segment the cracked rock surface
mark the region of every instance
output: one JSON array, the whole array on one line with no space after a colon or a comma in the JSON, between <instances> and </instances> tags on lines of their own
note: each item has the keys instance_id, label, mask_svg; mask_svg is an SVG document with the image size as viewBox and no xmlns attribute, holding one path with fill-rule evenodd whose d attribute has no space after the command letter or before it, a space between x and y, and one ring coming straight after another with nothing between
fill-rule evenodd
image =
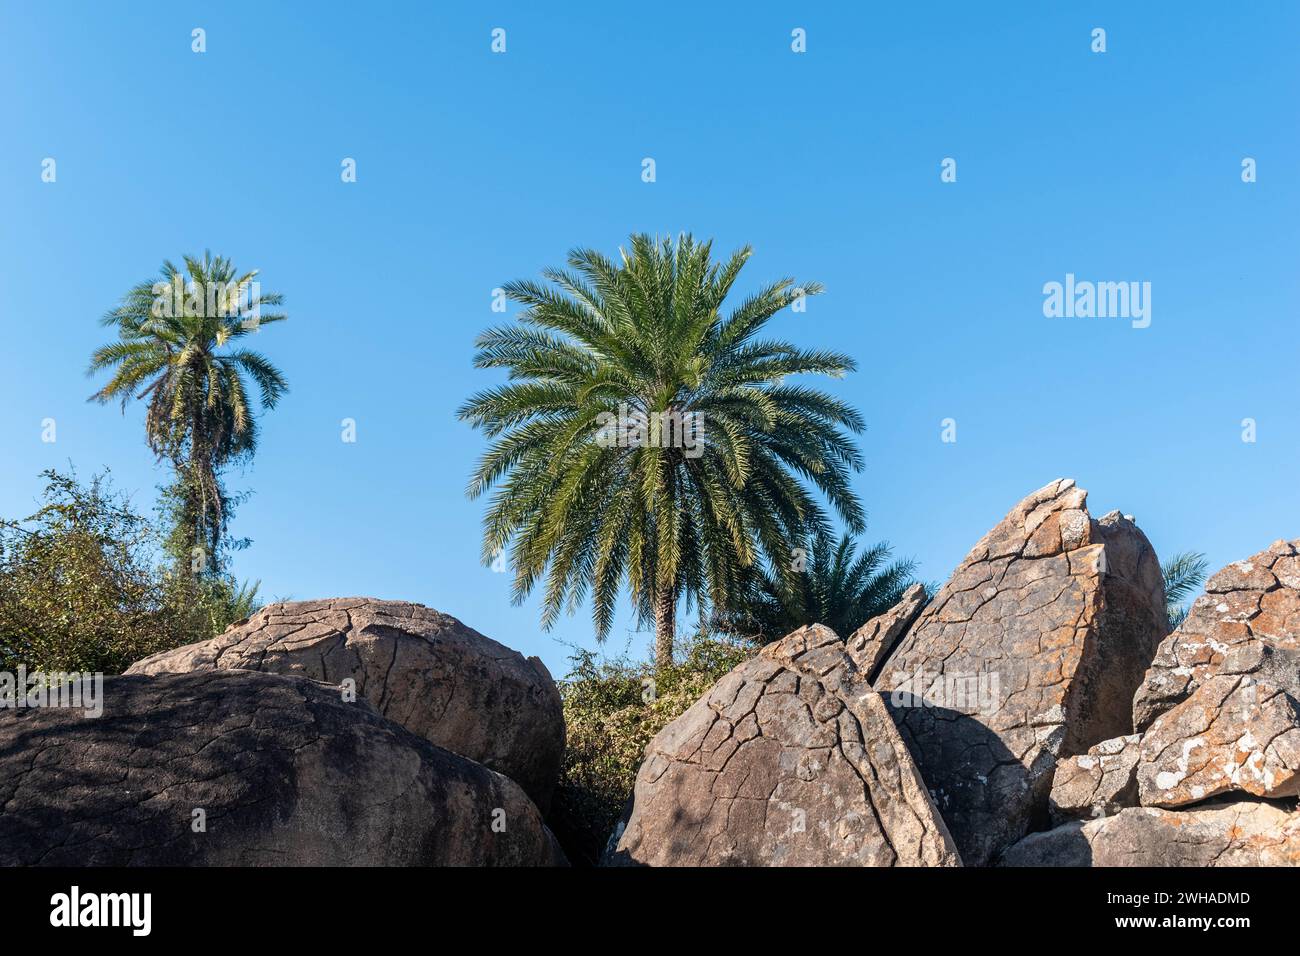
<instances>
[{"instance_id":1,"label":"cracked rock surface","mask_svg":"<svg viewBox=\"0 0 1300 956\"><path fill-rule=\"evenodd\" d=\"M1085 754L1062 759L1057 762L1050 795L1050 812L1053 823L1112 815L1127 807L1138 805L1138 790L1136 773L1140 754L1138 734L1106 740L1092 747Z\"/></svg>"},{"instance_id":2,"label":"cracked rock surface","mask_svg":"<svg viewBox=\"0 0 1300 956\"><path fill-rule=\"evenodd\" d=\"M1086 492L1062 478L1029 495L976 545L897 646L874 685L884 693L902 733L967 865L984 865L1036 825L1046 822L1049 792L1057 758L1083 753L1097 742L1131 733L1130 708L1133 694L1167 628L1162 574L1153 548L1134 523L1117 512L1093 520L1086 508Z\"/></svg>"},{"instance_id":3,"label":"cracked rock surface","mask_svg":"<svg viewBox=\"0 0 1300 956\"><path fill-rule=\"evenodd\" d=\"M608 863L629 865L850 865L871 866L960 865L958 854L879 695L870 689L839 636L819 624L798 630L732 670L686 712L651 740L638 775L630 813Z\"/></svg>"},{"instance_id":4,"label":"cracked rock surface","mask_svg":"<svg viewBox=\"0 0 1300 956\"><path fill-rule=\"evenodd\" d=\"M361 598L271 604L216 638L157 654L135 663L126 673L147 675L221 669L254 670L297 675L336 685L349 678L355 681L358 695L369 701L379 713L437 745L503 773L521 786L544 812L548 808L563 757L565 734L560 697L550 674L538 658L528 658L476 632L453 617L417 604Z\"/></svg>"},{"instance_id":5,"label":"cracked rock surface","mask_svg":"<svg viewBox=\"0 0 1300 956\"><path fill-rule=\"evenodd\" d=\"M1229 565L1211 577L1183 625L1161 642L1155 659L1134 696L1133 715L1138 733L1093 747L1088 754L1059 762L1051 795L1053 821L1102 813L1105 817L1028 836L1006 852L1002 861L1014 865L1300 865L1300 819L1293 798L1300 794L1300 564L1295 542L1278 541L1260 554ZM1106 749L1115 751L1107 768Z\"/></svg>"},{"instance_id":6,"label":"cracked rock surface","mask_svg":"<svg viewBox=\"0 0 1300 956\"><path fill-rule=\"evenodd\" d=\"M1300 709L1292 697L1279 688L1246 675L1221 675L1206 678L1186 700L1159 716L1142 737L1138 779L1140 802L1146 806L1178 807L1232 791L1272 798L1300 795Z\"/></svg>"},{"instance_id":7,"label":"cracked rock surface","mask_svg":"<svg viewBox=\"0 0 1300 956\"><path fill-rule=\"evenodd\" d=\"M517 785L500 774L440 748L376 714L367 702L343 703L338 688L297 677L210 668L196 673L105 678L102 717L88 720L79 709L40 708L0 711L0 865L551 865L565 862L535 806ZM202 832L196 832L196 810L202 810Z\"/></svg>"},{"instance_id":8,"label":"cracked rock surface","mask_svg":"<svg viewBox=\"0 0 1300 956\"><path fill-rule=\"evenodd\" d=\"M1218 571L1206 584L1206 593L1194 602L1184 623L1163 641L1133 702L1134 728L1142 732L1162 714L1191 697L1208 678L1217 675L1251 675L1300 699L1300 556L1296 542L1278 541L1262 552Z\"/></svg>"},{"instance_id":9,"label":"cracked rock surface","mask_svg":"<svg viewBox=\"0 0 1300 956\"><path fill-rule=\"evenodd\" d=\"M1191 810L1176 811L1146 807L1128 808L1118 814L1084 823L1069 823L1046 832L1032 834L1007 850L1000 863L1007 866L1140 866L1163 867L1236 866L1300 866L1300 815L1281 806L1260 801L1242 801L1207 805Z\"/></svg>"}]
</instances>

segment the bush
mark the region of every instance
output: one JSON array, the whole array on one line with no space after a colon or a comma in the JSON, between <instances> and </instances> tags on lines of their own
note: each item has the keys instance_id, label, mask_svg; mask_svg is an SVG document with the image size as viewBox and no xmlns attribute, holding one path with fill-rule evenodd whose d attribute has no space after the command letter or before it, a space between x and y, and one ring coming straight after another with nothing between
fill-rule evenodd
<instances>
[{"instance_id":1,"label":"bush","mask_svg":"<svg viewBox=\"0 0 1300 956\"><path fill-rule=\"evenodd\" d=\"M213 636L252 610L254 589L238 588L231 580L218 576L199 577L167 570L162 561L162 534L149 520L136 512L126 496L114 492L105 473L83 484L72 474L47 471L42 507L22 521L0 521L0 670L65 671L118 673L143 656Z\"/></svg>"},{"instance_id":2,"label":"bush","mask_svg":"<svg viewBox=\"0 0 1300 956\"><path fill-rule=\"evenodd\" d=\"M549 824L575 865L595 865L630 796L646 745L662 729L699 699L715 682L752 654L752 649L728 642L699 637L687 645L683 662L664 668L623 658L601 661L594 652L580 649L573 654L571 674L559 683L567 729L566 756Z\"/></svg>"}]
</instances>

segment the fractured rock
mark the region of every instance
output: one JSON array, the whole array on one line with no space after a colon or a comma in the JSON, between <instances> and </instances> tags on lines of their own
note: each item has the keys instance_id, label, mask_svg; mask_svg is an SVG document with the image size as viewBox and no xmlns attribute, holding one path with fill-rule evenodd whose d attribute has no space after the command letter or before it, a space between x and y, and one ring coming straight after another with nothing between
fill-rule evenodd
<instances>
[{"instance_id":1,"label":"fractured rock","mask_svg":"<svg viewBox=\"0 0 1300 956\"><path fill-rule=\"evenodd\" d=\"M1205 679L1186 700L1159 716L1143 736L1137 775L1141 804L1149 806L1178 807L1231 791L1272 798L1300 795L1300 707L1285 691L1247 675L1219 675Z\"/></svg>"},{"instance_id":2,"label":"fractured rock","mask_svg":"<svg viewBox=\"0 0 1300 956\"><path fill-rule=\"evenodd\" d=\"M1295 543L1279 540L1263 552L1225 567L1207 581L1206 594L1195 600L1184 623L1163 641L1133 701L1133 727L1141 732L1151 725L1158 716L1190 697L1205 680L1216 675L1249 674L1300 698L1300 556Z\"/></svg>"},{"instance_id":3,"label":"fractured rock","mask_svg":"<svg viewBox=\"0 0 1300 956\"><path fill-rule=\"evenodd\" d=\"M1092 747L1084 754L1058 760L1053 779L1050 796L1050 813L1054 823L1112 815L1139 803L1136 771L1140 756L1139 735L1127 735L1104 741Z\"/></svg>"},{"instance_id":4,"label":"fractured rock","mask_svg":"<svg viewBox=\"0 0 1300 956\"><path fill-rule=\"evenodd\" d=\"M251 865L326 866L359 865L557 865L565 861L536 808L519 786L500 774L436 746L375 713L366 701L344 702L338 688L297 677L243 671L210 669L189 674L107 677L103 683L104 714L93 720L65 707L0 711L0 865L102 866Z\"/></svg>"},{"instance_id":5,"label":"fractured rock","mask_svg":"<svg viewBox=\"0 0 1300 956\"><path fill-rule=\"evenodd\" d=\"M959 857L884 704L862 677L841 639L825 626L813 625L798 630L734 669L650 742L638 774L631 809L608 863L628 865L844 865L873 866L960 865Z\"/></svg>"},{"instance_id":6,"label":"fractured rock","mask_svg":"<svg viewBox=\"0 0 1300 956\"><path fill-rule=\"evenodd\" d=\"M1000 866L1144 866L1151 867L1300 866L1300 814L1269 803L1246 801L1203 805L1193 810L1175 811L1147 807L1127 808L1116 815L1085 822L1072 822L1048 831L1029 835L1003 853Z\"/></svg>"},{"instance_id":7,"label":"fractured rock","mask_svg":"<svg viewBox=\"0 0 1300 956\"><path fill-rule=\"evenodd\" d=\"M382 714L433 743L507 775L525 789L543 811L547 810L563 757L565 732L560 697L551 676L538 658L528 658L462 624L453 617L417 604L361 598L271 604L217 637L145 658L128 669L127 674L183 673L215 669L255 670L298 675L333 684L352 679L358 692Z\"/></svg>"},{"instance_id":8,"label":"fractured rock","mask_svg":"<svg viewBox=\"0 0 1300 956\"><path fill-rule=\"evenodd\" d=\"M1086 508L1086 492L1063 478L1026 497L974 547L888 658L875 686L886 693L891 709L967 865L983 865L1045 818L1056 759L1083 752L1100 741L1129 734L1131 697L1167 628L1162 573L1151 545L1134 523L1117 512L1093 520Z\"/></svg>"},{"instance_id":9,"label":"fractured rock","mask_svg":"<svg viewBox=\"0 0 1300 956\"><path fill-rule=\"evenodd\" d=\"M923 607L927 597L924 586L918 583L908 588L894 607L863 624L846 640L847 652L854 662L859 673L868 681L872 681L902 635L912 623Z\"/></svg>"}]
</instances>

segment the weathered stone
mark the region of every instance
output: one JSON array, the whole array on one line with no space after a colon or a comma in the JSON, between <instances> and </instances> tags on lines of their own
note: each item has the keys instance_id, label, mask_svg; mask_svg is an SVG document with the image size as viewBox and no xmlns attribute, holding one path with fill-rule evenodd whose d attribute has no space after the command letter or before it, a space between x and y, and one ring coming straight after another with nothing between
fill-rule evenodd
<instances>
[{"instance_id":1,"label":"weathered stone","mask_svg":"<svg viewBox=\"0 0 1300 956\"><path fill-rule=\"evenodd\" d=\"M1069 480L1057 480L1026 498L976 545L897 646L877 680L967 865L983 865L1046 817L1051 780L1058 757L1082 753L1100 741L1130 733L1130 702L1155 649L1166 630L1163 581L1157 559L1143 532L1117 511L1094 521L1086 510L1086 493Z\"/></svg>"},{"instance_id":2,"label":"weathered stone","mask_svg":"<svg viewBox=\"0 0 1300 956\"><path fill-rule=\"evenodd\" d=\"M1300 866L1300 814L1269 803L1244 801L1204 805L1193 810L1175 811L1144 807L1123 809L1119 814L1085 822L1068 823L1049 831L1029 835L1006 851L1001 860L1003 866L1132 866L1163 867Z\"/></svg>"},{"instance_id":3,"label":"weathered stone","mask_svg":"<svg viewBox=\"0 0 1300 956\"><path fill-rule=\"evenodd\" d=\"M1232 791L1272 798L1300 795L1300 708L1288 694L1274 686L1244 675L1221 675L1206 678L1186 700L1159 716L1142 737L1141 758L1137 774L1141 804L1150 806L1179 807Z\"/></svg>"},{"instance_id":4,"label":"weathered stone","mask_svg":"<svg viewBox=\"0 0 1300 956\"><path fill-rule=\"evenodd\" d=\"M734 669L649 744L637 778L632 806L609 862L617 864L674 865L959 865L959 858L879 695L863 680L842 640L826 627L815 625L800 629Z\"/></svg>"},{"instance_id":5,"label":"weathered stone","mask_svg":"<svg viewBox=\"0 0 1300 956\"><path fill-rule=\"evenodd\" d=\"M893 608L863 624L846 641L847 652L854 662L860 675L870 682L874 680L881 666L893 649L898 640L916 618L925 603L927 595L923 584L914 584L905 591L900 600Z\"/></svg>"},{"instance_id":6,"label":"weathered stone","mask_svg":"<svg viewBox=\"0 0 1300 956\"><path fill-rule=\"evenodd\" d=\"M1138 734L1109 739L1091 747L1086 754L1057 760L1050 796L1050 812L1053 823L1112 815L1127 807L1136 806L1138 802L1136 770L1140 755Z\"/></svg>"},{"instance_id":7,"label":"weathered stone","mask_svg":"<svg viewBox=\"0 0 1300 956\"><path fill-rule=\"evenodd\" d=\"M353 679L359 692L383 715L436 744L515 779L543 810L547 810L563 756L565 733L560 698L550 674L538 658L527 658L471 629L453 617L417 604L360 598L272 604L213 639L155 655L133 664L128 674L182 673L213 669L239 669L294 674L334 684Z\"/></svg>"},{"instance_id":8,"label":"weathered stone","mask_svg":"<svg viewBox=\"0 0 1300 956\"><path fill-rule=\"evenodd\" d=\"M1205 680L1216 675L1249 674L1300 698L1300 559L1295 542L1277 541L1263 552L1224 568L1209 579L1205 594L1194 601L1185 622L1162 642L1133 703L1133 722L1136 730L1143 731L1160 715L1190 697Z\"/></svg>"},{"instance_id":9,"label":"weathered stone","mask_svg":"<svg viewBox=\"0 0 1300 956\"><path fill-rule=\"evenodd\" d=\"M564 859L526 793L506 777L438 747L376 714L367 702L344 703L338 688L297 677L232 670L208 670L196 673L105 678L102 716L88 720L79 709L43 708L0 711L0 865L116 866L229 865L552 865Z\"/></svg>"}]
</instances>

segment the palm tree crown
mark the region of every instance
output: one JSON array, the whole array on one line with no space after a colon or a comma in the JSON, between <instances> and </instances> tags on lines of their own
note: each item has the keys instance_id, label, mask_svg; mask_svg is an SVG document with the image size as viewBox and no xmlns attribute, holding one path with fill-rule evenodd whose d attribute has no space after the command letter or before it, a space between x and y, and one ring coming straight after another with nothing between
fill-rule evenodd
<instances>
[{"instance_id":1,"label":"palm tree crown","mask_svg":"<svg viewBox=\"0 0 1300 956\"><path fill-rule=\"evenodd\" d=\"M852 535L842 535L837 542L831 535L822 533L811 542L810 554L800 555L792 575L777 575L767 568L754 568L750 587L736 607L714 619L717 629L760 643L773 642L808 624L821 623L846 639L870 619L894 607L914 581L915 562L908 560L889 561L891 551L887 543L879 543L859 551Z\"/></svg>"},{"instance_id":2,"label":"palm tree crown","mask_svg":"<svg viewBox=\"0 0 1300 956\"><path fill-rule=\"evenodd\" d=\"M205 548L213 558L220 552L229 502L220 480L220 470L226 463L250 457L256 449L257 429L247 378L257 384L262 408L272 409L288 388L283 374L260 353L234 345L264 325L284 320L285 315L261 310L283 304L281 294L261 293L256 271L240 274L228 259L205 254L202 260L185 256L182 270L165 260L159 281L138 283L101 322L117 329L118 339L93 352L88 374L111 370L112 378L90 397L93 402L120 400L123 410L133 398L147 402L146 441L157 456L172 459L185 502L188 544Z\"/></svg>"},{"instance_id":3,"label":"palm tree crown","mask_svg":"<svg viewBox=\"0 0 1300 956\"><path fill-rule=\"evenodd\" d=\"M1165 586L1168 624L1170 631L1177 629L1187 617L1189 609L1185 602L1204 582L1208 573L1209 565L1204 554L1192 552L1182 552L1172 556L1161 565Z\"/></svg>"},{"instance_id":4,"label":"palm tree crown","mask_svg":"<svg viewBox=\"0 0 1300 956\"><path fill-rule=\"evenodd\" d=\"M517 603L544 577L543 625L590 597L597 637L608 634L624 579L640 619L655 621L657 662L670 662L678 600L726 608L741 591L745 570L765 555L784 567L795 544L827 524L826 514L802 477L819 489L851 528L861 528L863 512L847 481L862 459L848 434L864 427L857 411L820 391L783 382L796 373L843 374L856 366L848 356L757 337L772 316L821 286L784 279L760 289L724 316L722 305L752 250L743 247L724 262L711 262L711 244L683 235L675 242L635 234L617 264L589 248L572 251L568 268L543 271L548 284L521 280L504 286L506 296L524 306L517 324L486 331L477 341L476 367L507 369L510 382L475 394L458 413L493 440L467 487L472 498L496 487L485 521L483 559L490 562L509 548Z\"/></svg>"}]
</instances>

